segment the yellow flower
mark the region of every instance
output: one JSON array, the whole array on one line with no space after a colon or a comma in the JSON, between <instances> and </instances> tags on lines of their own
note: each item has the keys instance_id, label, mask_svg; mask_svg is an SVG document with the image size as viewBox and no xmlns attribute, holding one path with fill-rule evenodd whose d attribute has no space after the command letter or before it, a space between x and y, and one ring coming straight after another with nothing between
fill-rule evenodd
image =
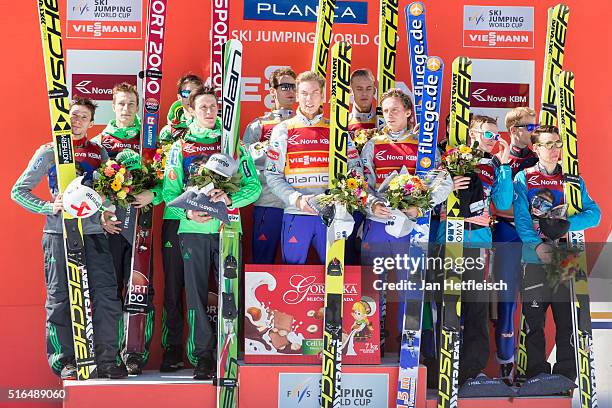
<instances>
[{"instance_id":1,"label":"yellow flower","mask_svg":"<svg viewBox=\"0 0 612 408\"><path fill-rule=\"evenodd\" d=\"M122 190L117 193L117 198L121 199L125 199L127 196L127 192L123 190Z\"/></svg>"},{"instance_id":2,"label":"yellow flower","mask_svg":"<svg viewBox=\"0 0 612 408\"><path fill-rule=\"evenodd\" d=\"M389 184L389 189L393 191L394 190L398 190L400 187L400 183L398 179L398 177L395 177Z\"/></svg>"},{"instance_id":3,"label":"yellow flower","mask_svg":"<svg viewBox=\"0 0 612 408\"><path fill-rule=\"evenodd\" d=\"M125 181L124 175L120 172L118 172L115 176L114 180L121 184L122 183Z\"/></svg>"},{"instance_id":4,"label":"yellow flower","mask_svg":"<svg viewBox=\"0 0 612 408\"><path fill-rule=\"evenodd\" d=\"M120 190L121 190L122 186L121 187L121 182L119 182L116 178L111 184L111 189L116 192Z\"/></svg>"},{"instance_id":5,"label":"yellow flower","mask_svg":"<svg viewBox=\"0 0 612 408\"><path fill-rule=\"evenodd\" d=\"M124 174L126 173L126 169L123 167L122 166L119 170L119 173Z\"/></svg>"},{"instance_id":6,"label":"yellow flower","mask_svg":"<svg viewBox=\"0 0 612 408\"><path fill-rule=\"evenodd\" d=\"M351 178L347 180L347 184L348 188L352 189L356 189L358 186L357 180L354 179L356 178Z\"/></svg>"},{"instance_id":7,"label":"yellow flower","mask_svg":"<svg viewBox=\"0 0 612 408\"><path fill-rule=\"evenodd\" d=\"M467 153L471 153L472 151L472 150L469 146L465 146L461 145L463 146L459 147L459 151L464 154Z\"/></svg>"}]
</instances>

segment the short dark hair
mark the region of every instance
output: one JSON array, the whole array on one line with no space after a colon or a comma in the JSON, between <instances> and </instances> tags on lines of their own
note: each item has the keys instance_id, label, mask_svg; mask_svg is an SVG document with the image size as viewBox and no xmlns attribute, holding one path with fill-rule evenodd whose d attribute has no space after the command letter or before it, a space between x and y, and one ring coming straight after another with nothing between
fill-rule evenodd
<instances>
[{"instance_id":1,"label":"short dark hair","mask_svg":"<svg viewBox=\"0 0 612 408\"><path fill-rule=\"evenodd\" d=\"M218 101L218 99L214 88L210 86L203 86L197 88L190 93L188 100L188 106L192 108L193 109L195 109L195 101L197 97L204 95L211 95L216 99L214 100Z\"/></svg>"},{"instance_id":2,"label":"short dark hair","mask_svg":"<svg viewBox=\"0 0 612 408\"><path fill-rule=\"evenodd\" d=\"M375 78L371 70L366 68L361 68L353 71L350 76L350 83L352 84L353 80L358 77L364 77L368 79L373 83L375 83Z\"/></svg>"},{"instance_id":3,"label":"short dark hair","mask_svg":"<svg viewBox=\"0 0 612 408\"><path fill-rule=\"evenodd\" d=\"M497 119L489 116L475 114L471 116L470 121L470 128L472 128L478 125L487 124L492 124L497 125Z\"/></svg>"},{"instance_id":4,"label":"short dark hair","mask_svg":"<svg viewBox=\"0 0 612 408\"><path fill-rule=\"evenodd\" d=\"M556 134L559 135L559 130L556 126L550 125L539 125L534 131L531 136L531 140L532 144L538 143L541 134L546 133Z\"/></svg>"},{"instance_id":5,"label":"short dark hair","mask_svg":"<svg viewBox=\"0 0 612 408\"><path fill-rule=\"evenodd\" d=\"M89 109L91 114L91 120L93 121L95 114L95 112L98 106L92 99L85 97L76 96L70 103L69 108L70 110L74 106L83 106Z\"/></svg>"},{"instance_id":6,"label":"short dark hair","mask_svg":"<svg viewBox=\"0 0 612 408\"><path fill-rule=\"evenodd\" d=\"M192 83L196 85L198 87L202 87L204 84L202 79L198 76L192 73L188 73L179 78L177 82L177 94L180 94L181 90L182 90L184 85L188 83Z\"/></svg>"},{"instance_id":7,"label":"short dark hair","mask_svg":"<svg viewBox=\"0 0 612 408\"><path fill-rule=\"evenodd\" d=\"M289 76L295 79L297 78L297 74L289 67L282 67L284 68L279 68L273 71L269 79L269 85L271 88L275 88L279 86L280 82L280 78L284 76Z\"/></svg>"},{"instance_id":8,"label":"short dark hair","mask_svg":"<svg viewBox=\"0 0 612 408\"><path fill-rule=\"evenodd\" d=\"M119 92L130 93L134 94L136 96L137 106L139 103L139 94L136 86L132 84L125 82L121 82L123 83L116 84L113 88L112 90L113 102L115 101L115 97Z\"/></svg>"}]
</instances>

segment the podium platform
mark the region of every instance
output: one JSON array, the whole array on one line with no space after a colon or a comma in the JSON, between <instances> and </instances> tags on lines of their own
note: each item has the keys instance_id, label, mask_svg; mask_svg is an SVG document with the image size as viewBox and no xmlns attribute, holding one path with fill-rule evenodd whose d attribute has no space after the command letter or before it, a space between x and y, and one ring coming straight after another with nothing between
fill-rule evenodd
<instances>
[{"instance_id":1,"label":"podium platform","mask_svg":"<svg viewBox=\"0 0 612 408\"><path fill-rule=\"evenodd\" d=\"M146 371L140 376L119 380L64 381L66 396L63 404L64 408L118 408L122 407L139 408L175 407L179 408L216 407L216 390L211 381L193 381L191 368L174 373L161 373L157 371ZM275 365L245 364L241 362L239 369L239 384L238 395L240 408L319 408L320 365ZM387 408L395 407L396 384L398 372L397 357L390 356L383 359L383 364L377 366L367 365L346 365L342 366L343 406L358 407ZM518 398L487 398L459 399L459 408L556 408L571 408L571 397L522 397ZM426 368L422 365L419 369L419 386L417 408L436 408L436 390L426 390Z\"/></svg>"}]
</instances>

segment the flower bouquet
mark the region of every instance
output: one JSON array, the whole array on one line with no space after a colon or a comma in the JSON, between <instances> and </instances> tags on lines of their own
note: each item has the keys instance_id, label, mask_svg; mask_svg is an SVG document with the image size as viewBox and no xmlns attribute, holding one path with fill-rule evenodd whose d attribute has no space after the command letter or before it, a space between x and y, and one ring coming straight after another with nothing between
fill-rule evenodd
<instances>
[{"instance_id":1,"label":"flower bouquet","mask_svg":"<svg viewBox=\"0 0 612 408\"><path fill-rule=\"evenodd\" d=\"M447 146L446 151L442 156L442 166L453 176L467 176L472 174L476 171L476 167L484 156L483 152L477 149L478 143L475 141L472 147L465 145L451 146Z\"/></svg>"},{"instance_id":2,"label":"flower bouquet","mask_svg":"<svg viewBox=\"0 0 612 408\"><path fill-rule=\"evenodd\" d=\"M94 172L94 190L114 203L126 209L131 203L135 201L135 196L146 190L150 190L155 186L159 179L163 178L163 173L158 173L154 163L145 163L137 169L129 170L124 164L120 164L114 160L109 160ZM142 209L144 212L152 207L150 205Z\"/></svg>"},{"instance_id":3,"label":"flower bouquet","mask_svg":"<svg viewBox=\"0 0 612 408\"><path fill-rule=\"evenodd\" d=\"M373 137L378 134L377 129L360 129L355 132L353 139L356 148L361 155L361 153L363 148L368 141Z\"/></svg>"}]
</instances>

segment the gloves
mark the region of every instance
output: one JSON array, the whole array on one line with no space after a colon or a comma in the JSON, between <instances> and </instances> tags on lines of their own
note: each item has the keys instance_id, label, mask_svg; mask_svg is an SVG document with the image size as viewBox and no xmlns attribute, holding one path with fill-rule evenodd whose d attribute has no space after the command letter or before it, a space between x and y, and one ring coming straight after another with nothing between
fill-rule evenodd
<instances>
[{"instance_id":1,"label":"gloves","mask_svg":"<svg viewBox=\"0 0 612 408\"><path fill-rule=\"evenodd\" d=\"M121 152L117 154L116 158L117 162L124 165L127 169L131 171L133 170L137 170L141 169L141 155L130 149L126 149Z\"/></svg>"}]
</instances>

